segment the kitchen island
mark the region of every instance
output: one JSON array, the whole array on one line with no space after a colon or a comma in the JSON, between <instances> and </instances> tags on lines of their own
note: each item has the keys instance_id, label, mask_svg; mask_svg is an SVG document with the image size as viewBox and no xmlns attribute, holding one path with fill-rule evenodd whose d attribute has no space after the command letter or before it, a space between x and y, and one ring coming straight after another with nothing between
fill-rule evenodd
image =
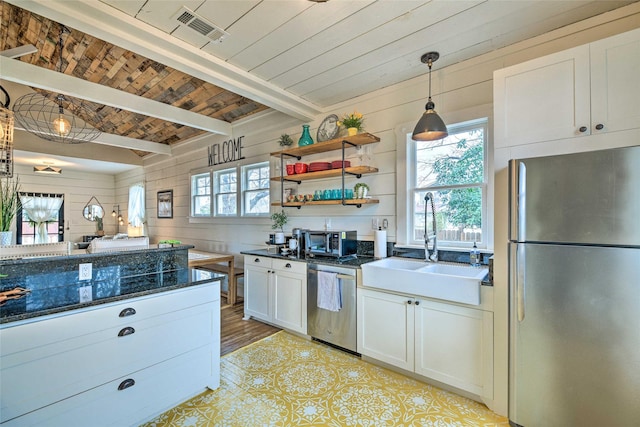
<instances>
[{"instance_id":1,"label":"kitchen island","mask_svg":"<svg viewBox=\"0 0 640 427\"><path fill-rule=\"evenodd\" d=\"M0 422L3 426L60 425L136 425L209 388L219 387L220 299L220 278L209 272L187 268L189 245L173 248L152 249L96 254L79 253L63 256L17 259L0 261L0 272L8 277L0 278L0 292L18 288L25 290L20 298L7 300L0 308Z\"/></svg>"}]
</instances>

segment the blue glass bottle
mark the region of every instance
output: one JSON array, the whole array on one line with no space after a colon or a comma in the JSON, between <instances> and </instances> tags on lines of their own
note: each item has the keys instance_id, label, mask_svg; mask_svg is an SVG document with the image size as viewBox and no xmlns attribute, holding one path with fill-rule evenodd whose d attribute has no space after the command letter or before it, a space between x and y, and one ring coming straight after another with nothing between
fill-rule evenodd
<instances>
[{"instance_id":1,"label":"blue glass bottle","mask_svg":"<svg viewBox=\"0 0 640 427\"><path fill-rule=\"evenodd\" d=\"M299 147L300 146L305 146L313 144L314 142L310 134L309 129L309 125L304 124L306 125L302 125L303 129L302 134L298 142Z\"/></svg>"}]
</instances>

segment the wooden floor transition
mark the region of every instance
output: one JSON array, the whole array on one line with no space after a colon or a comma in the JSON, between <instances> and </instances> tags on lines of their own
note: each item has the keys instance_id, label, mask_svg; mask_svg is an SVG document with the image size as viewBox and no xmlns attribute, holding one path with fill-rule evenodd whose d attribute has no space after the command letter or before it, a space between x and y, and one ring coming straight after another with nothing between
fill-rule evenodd
<instances>
[{"instance_id":1,"label":"wooden floor transition","mask_svg":"<svg viewBox=\"0 0 640 427\"><path fill-rule=\"evenodd\" d=\"M232 352L240 348L280 331L280 329L255 320L242 320L244 313L244 307L242 303L236 304L233 306L226 305L226 300L223 296L221 299L221 356Z\"/></svg>"}]
</instances>

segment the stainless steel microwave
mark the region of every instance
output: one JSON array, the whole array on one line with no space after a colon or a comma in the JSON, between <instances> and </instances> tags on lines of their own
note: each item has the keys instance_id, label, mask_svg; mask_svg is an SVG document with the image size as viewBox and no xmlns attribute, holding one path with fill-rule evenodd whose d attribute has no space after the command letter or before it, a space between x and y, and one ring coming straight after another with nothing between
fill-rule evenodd
<instances>
[{"instance_id":1,"label":"stainless steel microwave","mask_svg":"<svg viewBox=\"0 0 640 427\"><path fill-rule=\"evenodd\" d=\"M319 231L305 230L305 256L311 258L318 256L323 256L339 258L357 254L357 231Z\"/></svg>"}]
</instances>

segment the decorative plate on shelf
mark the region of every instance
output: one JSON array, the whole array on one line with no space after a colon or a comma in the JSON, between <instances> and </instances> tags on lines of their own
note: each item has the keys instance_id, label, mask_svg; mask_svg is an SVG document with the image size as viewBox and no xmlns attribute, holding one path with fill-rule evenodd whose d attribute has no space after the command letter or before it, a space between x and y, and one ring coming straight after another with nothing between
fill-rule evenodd
<instances>
[{"instance_id":1,"label":"decorative plate on shelf","mask_svg":"<svg viewBox=\"0 0 640 427\"><path fill-rule=\"evenodd\" d=\"M338 123L339 119L337 115L331 114L324 119L318 128L316 140L319 142L327 141L335 138L338 136L339 128Z\"/></svg>"}]
</instances>

